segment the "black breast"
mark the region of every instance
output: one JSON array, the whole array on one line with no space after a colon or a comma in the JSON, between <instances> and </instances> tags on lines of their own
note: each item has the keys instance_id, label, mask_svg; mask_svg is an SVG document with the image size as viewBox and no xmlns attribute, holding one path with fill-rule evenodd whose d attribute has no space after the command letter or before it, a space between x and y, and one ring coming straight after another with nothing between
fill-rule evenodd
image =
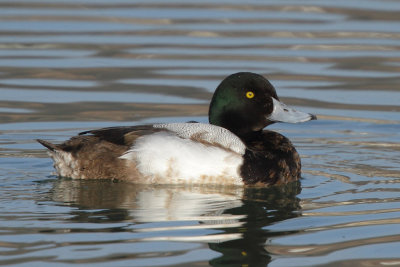
<instances>
[{"instance_id":1,"label":"black breast","mask_svg":"<svg viewBox=\"0 0 400 267\"><path fill-rule=\"evenodd\" d=\"M249 185L258 183L271 185L274 184L282 184L297 180L300 178L301 168L301 163L300 158L296 150L288 138L276 132L270 131L262 131L248 137L242 138L247 147L244 157L244 162L240 169L241 175L244 179L244 183Z\"/></svg>"}]
</instances>

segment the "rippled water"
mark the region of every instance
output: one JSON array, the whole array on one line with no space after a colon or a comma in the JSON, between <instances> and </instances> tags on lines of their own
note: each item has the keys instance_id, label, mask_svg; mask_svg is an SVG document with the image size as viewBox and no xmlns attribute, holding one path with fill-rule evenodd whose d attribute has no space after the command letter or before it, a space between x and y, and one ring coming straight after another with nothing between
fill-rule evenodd
<instances>
[{"instance_id":1,"label":"rippled water","mask_svg":"<svg viewBox=\"0 0 400 267\"><path fill-rule=\"evenodd\" d=\"M0 1L0 264L24 266L84 265L109 266L186 266L190 265L237 266L393 266L400 265L400 104L400 2L388 0L306 1L127 1L57 1ZM225 76L238 71L254 71L271 79L283 101L304 111L318 114L319 120L297 125L276 124L272 128L288 136L295 144L302 157L303 175L301 182L282 187L263 188L143 186L105 181L77 181L57 178L52 173L52 163L41 146L33 140L40 137L57 143L83 130L118 125L195 120L206 122L208 103L214 89Z\"/></svg>"}]
</instances>

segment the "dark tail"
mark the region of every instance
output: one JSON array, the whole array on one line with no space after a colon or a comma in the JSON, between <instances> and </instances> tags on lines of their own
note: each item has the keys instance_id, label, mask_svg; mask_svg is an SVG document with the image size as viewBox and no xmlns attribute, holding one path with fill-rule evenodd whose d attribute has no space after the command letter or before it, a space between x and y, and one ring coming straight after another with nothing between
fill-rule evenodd
<instances>
[{"instance_id":1,"label":"dark tail","mask_svg":"<svg viewBox=\"0 0 400 267\"><path fill-rule=\"evenodd\" d=\"M35 140L47 148L51 151L55 151L60 149L57 147L58 146L44 140L38 139Z\"/></svg>"}]
</instances>

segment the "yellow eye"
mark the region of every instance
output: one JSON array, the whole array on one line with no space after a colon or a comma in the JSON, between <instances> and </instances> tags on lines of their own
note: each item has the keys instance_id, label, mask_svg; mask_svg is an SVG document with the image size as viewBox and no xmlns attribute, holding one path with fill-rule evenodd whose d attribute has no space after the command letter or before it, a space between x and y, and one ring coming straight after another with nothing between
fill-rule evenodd
<instances>
[{"instance_id":1,"label":"yellow eye","mask_svg":"<svg viewBox=\"0 0 400 267\"><path fill-rule=\"evenodd\" d=\"M250 99L251 99L255 96L254 92L250 91L246 92L246 97Z\"/></svg>"}]
</instances>

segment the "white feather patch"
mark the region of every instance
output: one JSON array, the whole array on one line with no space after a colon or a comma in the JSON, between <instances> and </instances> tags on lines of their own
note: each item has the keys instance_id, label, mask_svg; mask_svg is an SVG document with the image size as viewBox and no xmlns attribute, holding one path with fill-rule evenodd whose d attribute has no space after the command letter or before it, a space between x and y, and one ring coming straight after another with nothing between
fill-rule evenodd
<instances>
[{"instance_id":1,"label":"white feather patch","mask_svg":"<svg viewBox=\"0 0 400 267\"><path fill-rule=\"evenodd\" d=\"M79 171L78 162L71 154L72 153L61 151L51 151L47 153L50 155L54 162L54 166L56 170L56 172L58 176L74 178L85 178L80 175Z\"/></svg>"},{"instance_id":2,"label":"white feather patch","mask_svg":"<svg viewBox=\"0 0 400 267\"><path fill-rule=\"evenodd\" d=\"M170 184L189 183L210 183L242 185L243 182L239 172L239 167L243 164L242 154L244 154L245 147L238 137L227 130L223 128L206 124L192 123L185 124L179 123L175 124L161 124L154 126L157 128L164 128L171 131L159 132L138 138L132 148L120 158L134 161L140 173L147 178L149 183L166 183ZM204 143L197 141L200 135ZM193 135L197 136L195 140L190 139ZM220 146L213 146L212 143L218 143ZM210 133L210 128L214 131Z\"/></svg>"},{"instance_id":3,"label":"white feather patch","mask_svg":"<svg viewBox=\"0 0 400 267\"><path fill-rule=\"evenodd\" d=\"M155 128L163 128L176 133L179 137L185 138L200 139L208 143L213 144L217 144L242 155L244 155L246 147L239 137L234 134L228 130L222 127L216 126L211 124L197 123L171 123L167 124L156 124L152 126Z\"/></svg>"}]
</instances>

